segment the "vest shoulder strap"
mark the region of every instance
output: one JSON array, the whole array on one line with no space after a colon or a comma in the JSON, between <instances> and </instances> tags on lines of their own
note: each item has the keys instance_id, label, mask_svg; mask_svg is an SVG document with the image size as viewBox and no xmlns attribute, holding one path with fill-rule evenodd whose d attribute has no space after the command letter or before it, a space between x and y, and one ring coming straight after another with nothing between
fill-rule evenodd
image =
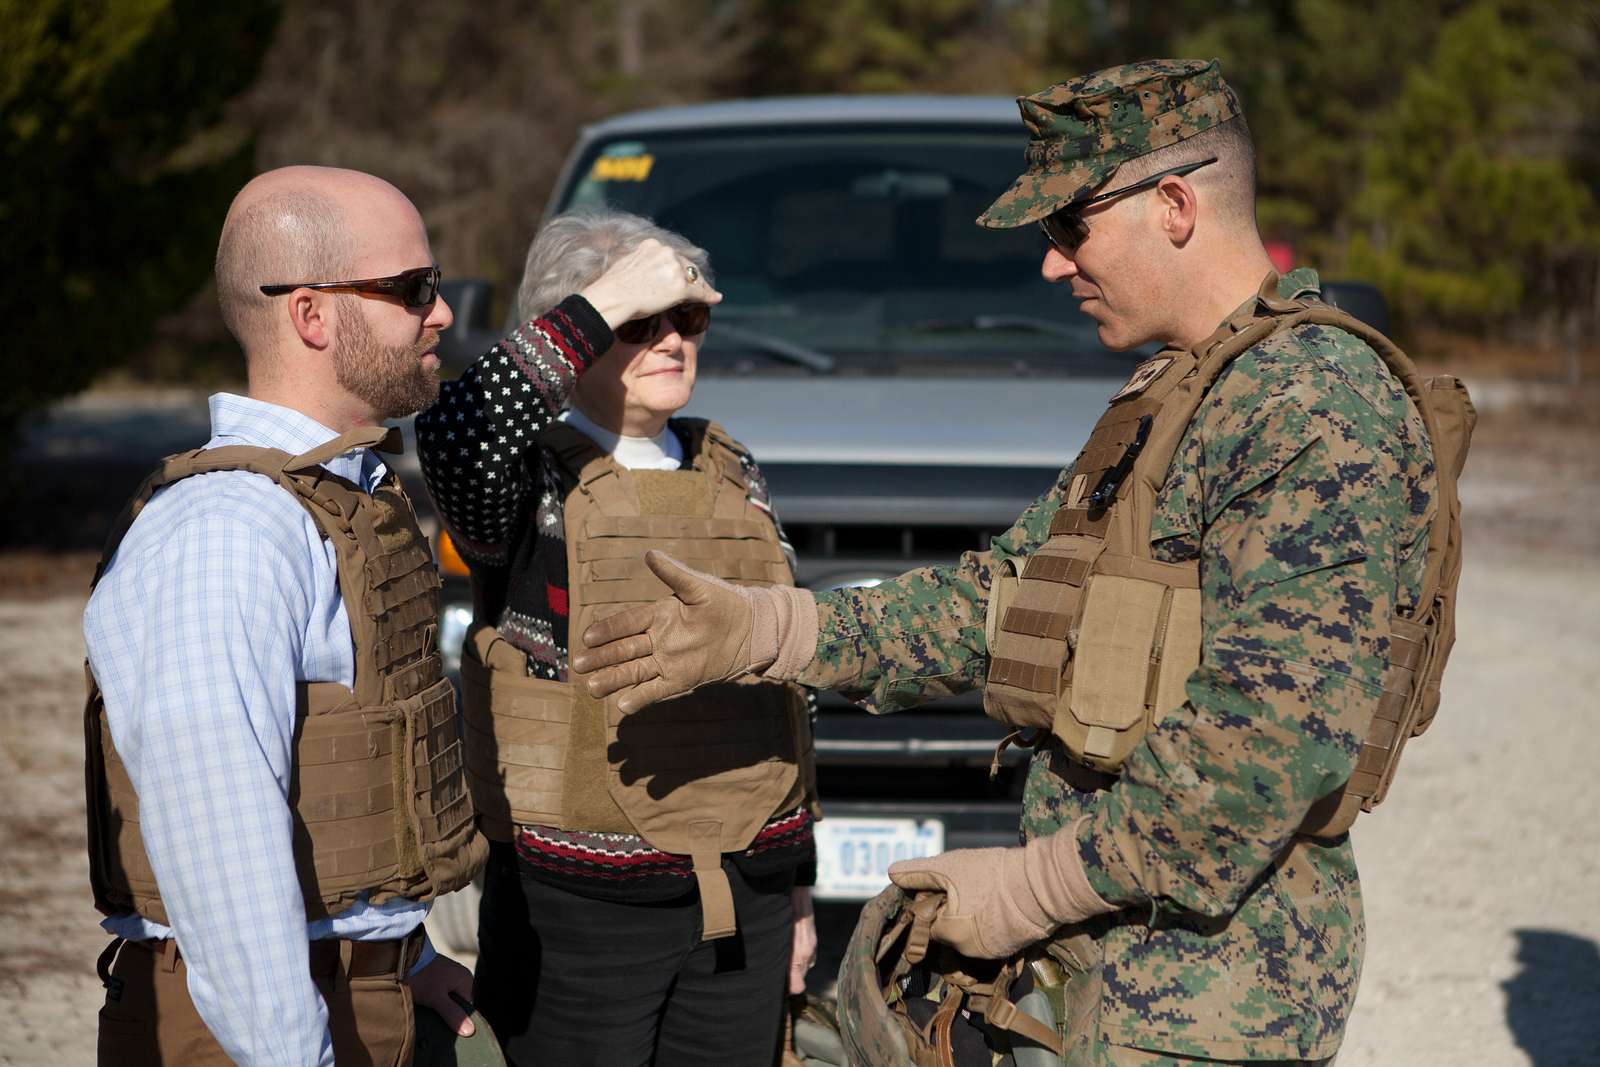
<instances>
[{"instance_id":1,"label":"vest shoulder strap","mask_svg":"<svg viewBox=\"0 0 1600 1067\"><path fill-rule=\"evenodd\" d=\"M250 446L225 446L213 449L194 449L165 457L157 468L143 480L111 525L91 586L97 585L107 566L139 514L158 491L186 478L201 474L235 470L242 470L263 475L281 483L284 466L293 458L282 450Z\"/></svg>"},{"instance_id":2,"label":"vest shoulder strap","mask_svg":"<svg viewBox=\"0 0 1600 1067\"><path fill-rule=\"evenodd\" d=\"M607 454L590 438L565 421L555 420L539 433L539 443L548 450L567 475L575 482L579 481L585 467L595 460L607 458Z\"/></svg>"},{"instance_id":3,"label":"vest shoulder strap","mask_svg":"<svg viewBox=\"0 0 1600 1067\"><path fill-rule=\"evenodd\" d=\"M734 438L719 424L714 421L701 419L683 419L680 423L694 434L691 439L695 446L695 454L705 453L707 463L714 463L726 479L738 486L742 492L747 493L749 488L745 464L750 456L749 450Z\"/></svg>"},{"instance_id":4,"label":"vest shoulder strap","mask_svg":"<svg viewBox=\"0 0 1600 1067\"><path fill-rule=\"evenodd\" d=\"M327 535L322 523L329 514L347 522L355 506L354 495L329 476L321 464L352 449L374 447L393 452L400 451L401 441L399 428L367 427L352 431L299 455L266 446L233 445L194 449L170 455L143 481L113 523L90 587L95 586L136 518L157 491L195 475L232 471L244 471L268 477L293 494L318 522L318 529Z\"/></svg>"},{"instance_id":5,"label":"vest shoulder strap","mask_svg":"<svg viewBox=\"0 0 1600 1067\"><path fill-rule=\"evenodd\" d=\"M625 472L612 456L581 431L563 421L555 421L540 434L540 443L547 448L560 468L564 483L569 488L576 487L585 497L594 500L608 514L637 514L639 505L634 492L624 476ZM573 505L570 499L565 506L570 510Z\"/></svg>"}]
</instances>

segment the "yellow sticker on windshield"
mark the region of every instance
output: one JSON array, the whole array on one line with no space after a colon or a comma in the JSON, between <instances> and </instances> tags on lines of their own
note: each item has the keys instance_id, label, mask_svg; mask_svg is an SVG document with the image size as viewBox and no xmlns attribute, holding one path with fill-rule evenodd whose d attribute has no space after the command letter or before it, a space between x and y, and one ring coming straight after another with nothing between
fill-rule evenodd
<instances>
[{"instance_id":1,"label":"yellow sticker on windshield","mask_svg":"<svg viewBox=\"0 0 1600 1067\"><path fill-rule=\"evenodd\" d=\"M642 182L647 179L654 163L654 155L644 154L625 157L603 157L596 159L590 174L590 179L598 181L623 181Z\"/></svg>"}]
</instances>

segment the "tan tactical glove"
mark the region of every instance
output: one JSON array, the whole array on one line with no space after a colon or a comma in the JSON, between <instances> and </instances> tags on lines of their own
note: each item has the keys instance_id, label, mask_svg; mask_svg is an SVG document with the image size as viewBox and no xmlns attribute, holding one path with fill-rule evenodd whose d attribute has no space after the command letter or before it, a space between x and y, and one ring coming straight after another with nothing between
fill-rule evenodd
<instances>
[{"instance_id":1,"label":"tan tactical glove","mask_svg":"<svg viewBox=\"0 0 1600 1067\"><path fill-rule=\"evenodd\" d=\"M1076 824L1072 828L1033 841L1021 848L959 849L926 859L898 861L889 867L889 878L905 891L939 891L945 894L945 904L931 925L931 936L972 958L1005 959L1048 937L1058 927L1117 909L1100 898L1087 881L1078 850Z\"/></svg>"},{"instance_id":2,"label":"tan tactical glove","mask_svg":"<svg viewBox=\"0 0 1600 1067\"><path fill-rule=\"evenodd\" d=\"M815 599L809 592L789 587L739 587L686 567L661 551L648 551L645 564L672 590L673 597L618 613L588 627L581 636L589 648L573 656L573 669L589 676L584 682L590 695L601 698L619 692L618 708L628 714L658 701L684 694L702 685L759 672L765 679L792 680L810 663L815 649L817 622Z\"/></svg>"}]
</instances>

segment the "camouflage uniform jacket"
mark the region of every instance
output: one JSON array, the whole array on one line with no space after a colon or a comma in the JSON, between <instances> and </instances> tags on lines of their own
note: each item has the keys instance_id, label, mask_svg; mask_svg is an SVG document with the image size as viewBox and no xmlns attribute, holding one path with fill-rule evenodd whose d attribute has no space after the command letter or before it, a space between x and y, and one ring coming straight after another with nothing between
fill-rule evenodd
<instances>
[{"instance_id":1,"label":"camouflage uniform jacket","mask_svg":"<svg viewBox=\"0 0 1600 1067\"><path fill-rule=\"evenodd\" d=\"M1343 331L1310 325L1275 335L1240 356L1214 385L1182 439L1158 501L1151 536L1156 558L1175 563L1199 558L1202 588L1202 664L1186 683L1187 703L1159 722L1110 786L1089 784L1054 744L1039 749L1028 771L1021 831L1023 839L1059 831L1087 814L1077 840L1091 883L1103 898L1125 909L1088 925L1096 1032L1108 1044L1226 1059L1319 1059L1336 1053L1354 999L1365 940L1360 892L1349 838L1326 845L1294 836L1311 803L1349 777L1377 701L1387 652L1387 622L1398 603L1414 603L1420 586L1434 482L1430 444L1415 408L1371 348ZM836 688L874 712L890 711L982 685L987 666L984 620L992 564L1036 549L1071 480L1071 468L988 551L967 553L956 565L917 570L875 587L819 595L820 639L805 684ZM1318 293L1316 274L1300 269L1280 280L1285 298Z\"/></svg>"}]
</instances>

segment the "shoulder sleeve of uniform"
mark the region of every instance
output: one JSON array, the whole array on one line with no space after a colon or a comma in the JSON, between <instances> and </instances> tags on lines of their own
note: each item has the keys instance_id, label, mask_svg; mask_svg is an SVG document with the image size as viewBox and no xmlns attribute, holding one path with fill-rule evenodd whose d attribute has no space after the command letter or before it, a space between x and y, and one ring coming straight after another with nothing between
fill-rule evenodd
<instances>
[{"instance_id":1,"label":"shoulder sleeve of uniform","mask_svg":"<svg viewBox=\"0 0 1600 1067\"><path fill-rule=\"evenodd\" d=\"M1211 522L1236 498L1266 483L1315 441L1322 441L1338 461L1359 462L1358 450L1385 439L1400 448L1395 431L1406 422L1406 394L1369 346L1345 331L1309 324L1275 335L1238 357L1211 388L1196 417L1202 446L1201 466L1205 521Z\"/></svg>"}]
</instances>

